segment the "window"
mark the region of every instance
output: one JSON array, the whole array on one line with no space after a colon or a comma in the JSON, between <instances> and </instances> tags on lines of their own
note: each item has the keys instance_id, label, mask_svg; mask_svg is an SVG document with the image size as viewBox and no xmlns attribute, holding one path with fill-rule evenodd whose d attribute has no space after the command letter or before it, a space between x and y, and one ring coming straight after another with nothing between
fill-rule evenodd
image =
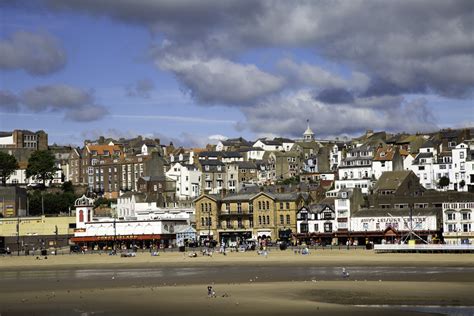
<instances>
[{"instance_id":1,"label":"window","mask_svg":"<svg viewBox=\"0 0 474 316\"><path fill-rule=\"evenodd\" d=\"M450 220L455 220L455 214L453 213L447 213L447 219Z\"/></svg>"},{"instance_id":2,"label":"window","mask_svg":"<svg viewBox=\"0 0 474 316\"><path fill-rule=\"evenodd\" d=\"M328 222L330 223L325 223L324 226L324 231L327 232L332 232L332 223Z\"/></svg>"},{"instance_id":3,"label":"window","mask_svg":"<svg viewBox=\"0 0 474 316\"><path fill-rule=\"evenodd\" d=\"M262 217L261 216L257 217L259 218L259 225L262 225Z\"/></svg>"},{"instance_id":4,"label":"window","mask_svg":"<svg viewBox=\"0 0 474 316\"><path fill-rule=\"evenodd\" d=\"M262 208L262 204L260 200L258 203L258 207L260 211Z\"/></svg>"},{"instance_id":5,"label":"window","mask_svg":"<svg viewBox=\"0 0 474 316\"><path fill-rule=\"evenodd\" d=\"M266 201L266 209L269 210L270 209L269 205L269 201Z\"/></svg>"},{"instance_id":6,"label":"window","mask_svg":"<svg viewBox=\"0 0 474 316\"><path fill-rule=\"evenodd\" d=\"M279 203L280 207L279 205L281 211L282 208L283 210L283 202L281 202Z\"/></svg>"},{"instance_id":7,"label":"window","mask_svg":"<svg viewBox=\"0 0 474 316\"><path fill-rule=\"evenodd\" d=\"M249 213L252 214L253 212L253 203L249 203Z\"/></svg>"},{"instance_id":8,"label":"window","mask_svg":"<svg viewBox=\"0 0 474 316\"><path fill-rule=\"evenodd\" d=\"M286 202L286 209L288 209L289 211L290 207L290 203L288 202Z\"/></svg>"},{"instance_id":9,"label":"window","mask_svg":"<svg viewBox=\"0 0 474 316\"><path fill-rule=\"evenodd\" d=\"M288 225L292 224L291 223L290 215L286 215L286 224Z\"/></svg>"},{"instance_id":10,"label":"window","mask_svg":"<svg viewBox=\"0 0 474 316\"><path fill-rule=\"evenodd\" d=\"M418 170L425 170L425 166L420 166L419 165Z\"/></svg>"},{"instance_id":11,"label":"window","mask_svg":"<svg viewBox=\"0 0 474 316\"><path fill-rule=\"evenodd\" d=\"M363 228L366 232L367 231L369 226L368 227L368 223L363 223Z\"/></svg>"},{"instance_id":12,"label":"window","mask_svg":"<svg viewBox=\"0 0 474 316\"><path fill-rule=\"evenodd\" d=\"M270 218L267 214L267 224L270 224Z\"/></svg>"},{"instance_id":13,"label":"window","mask_svg":"<svg viewBox=\"0 0 474 316\"><path fill-rule=\"evenodd\" d=\"M465 212L467 213L462 213L462 220L470 220L471 218L471 213L469 213Z\"/></svg>"},{"instance_id":14,"label":"window","mask_svg":"<svg viewBox=\"0 0 474 316\"><path fill-rule=\"evenodd\" d=\"M201 226L205 226L205 221L203 216L201 219Z\"/></svg>"},{"instance_id":15,"label":"window","mask_svg":"<svg viewBox=\"0 0 474 316\"><path fill-rule=\"evenodd\" d=\"M284 216L282 215L280 215L280 224L283 225L284 223Z\"/></svg>"},{"instance_id":16,"label":"window","mask_svg":"<svg viewBox=\"0 0 474 316\"><path fill-rule=\"evenodd\" d=\"M460 160L461 159L464 159L465 155L464 152L461 151L459 155Z\"/></svg>"},{"instance_id":17,"label":"window","mask_svg":"<svg viewBox=\"0 0 474 316\"><path fill-rule=\"evenodd\" d=\"M448 232L456 232L456 225L454 224L448 224Z\"/></svg>"},{"instance_id":18,"label":"window","mask_svg":"<svg viewBox=\"0 0 474 316\"><path fill-rule=\"evenodd\" d=\"M242 206L240 202L238 203L237 204L237 211L238 213L242 213Z\"/></svg>"},{"instance_id":19,"label":"window","mask_svg":"<svg viewBox=\"0 0 474 316\"><path fill-rule=\"evenodd\" d=\"M308 224L304 223L301 223L300 226L300 232L303 233L307 233L309 232L308 228Z\"/></svg>"},{"instance_id":20,"label":"window","mask_svg":"<svg viewBox=\"0 0 474 316\"><path fill-rule=\"evenodd\" d=\"M315 232L319 231L319 224L314 224L314 230Z\"/></svg>"},{"instance_id":21,"label":"window","mask_svg":"<svg viewBox=\"0 0 474 316\"><path fill-rule=\"evenodd\" d=\"M265 216L262 216L263 222L262 222L264 226L266 224L266 220Z\"/></svg>"},{"instance_id":22,"label":"window","mask_svg":"<svg viewBox=\"0 0 474 316\"><path fill-rule=\"evenodd\" d=\"M463 224L463 232L470 232L471 230L471 224Z\"/></svg>"}]
</instances>

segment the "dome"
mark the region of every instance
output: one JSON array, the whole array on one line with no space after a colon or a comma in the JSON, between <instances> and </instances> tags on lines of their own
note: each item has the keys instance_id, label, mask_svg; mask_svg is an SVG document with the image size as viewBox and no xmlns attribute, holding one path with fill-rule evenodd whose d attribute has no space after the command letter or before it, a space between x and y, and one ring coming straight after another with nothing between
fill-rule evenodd
<instances>
[{"instance_id":1,"label":"dome","mask_svg":"<svg viewBox=\"0 0 474 316\"><path fill-rule=\"evenodd\" d=\"M94 204L94 199L88 198L84 195L83 196L77 199L76 200L74 204L76 207L79 206L93 206Z\"/></svg>"}]
</instances>

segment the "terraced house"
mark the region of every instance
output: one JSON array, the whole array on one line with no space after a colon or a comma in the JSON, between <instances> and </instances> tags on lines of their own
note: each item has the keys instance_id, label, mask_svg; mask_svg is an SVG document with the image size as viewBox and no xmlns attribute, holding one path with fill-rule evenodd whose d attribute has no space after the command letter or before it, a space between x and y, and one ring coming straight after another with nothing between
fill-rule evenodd
<instances>
[{"instance_id":1,"label":"terraced house","mask_svg":"<svg viewBox=\"0 0 474 316\"><path fill-rule=\"evenodd\" d=\"M248 239L265 239L274 241L281 240L291 240L296 231L296 213L298 209L309 202L310 198L307 193L274 193L260 192L254 193L219 195L204 194L195 200L196 214L196 227L198 236L202 240L209 238L226 243L242 242Z\"/></svg>"}]
</instances>

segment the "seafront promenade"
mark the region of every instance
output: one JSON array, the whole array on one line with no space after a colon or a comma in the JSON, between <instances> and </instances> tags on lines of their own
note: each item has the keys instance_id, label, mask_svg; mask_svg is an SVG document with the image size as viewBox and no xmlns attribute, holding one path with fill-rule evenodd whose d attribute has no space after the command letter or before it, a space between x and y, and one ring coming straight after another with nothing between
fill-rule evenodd
<instances>
[{"instance_id":1,"label":"seafront promenade","mask_svg":"<svg viewBox=\"0 0 474 316\"><path fill-rule=\"evenodd\" d=\"M188 257L187 253L167 252L154 257L147 253L138 253L136 257L124 257L101 254L79 254L50 256L46 259L33 257L0 257L0 315L130 315L137 311L142 315L314 315L344 315L348 313L356 315L424 315L421 310L430 315L448 309L467 315L473 311L474 299L471 293L474 286L474 254L376 254L370 250L325 250L313 251L308 255L296 254L291 250L281 251L270 251L267 257L259 255L255 252L233 252L226 255L215 253L211 256ZM212 285L216 291L216 298L207 298L207 285ZM351 275L345 279L341 273L343 266Z\"/></svg>"}]
</instances>

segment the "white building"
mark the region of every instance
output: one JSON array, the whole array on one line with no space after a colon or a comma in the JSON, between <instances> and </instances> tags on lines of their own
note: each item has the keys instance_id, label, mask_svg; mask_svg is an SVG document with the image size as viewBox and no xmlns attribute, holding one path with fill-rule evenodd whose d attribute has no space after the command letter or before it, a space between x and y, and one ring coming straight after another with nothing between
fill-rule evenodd
<instances>
[{"instance_id":1,"label":"white building","mask_svg":"<svg viewBox=\"0 0 474 316\"><path fill-rule=\"evenodd\" d=\"M297 213L297 234L317 234L332 234L337 228L337 223L334 208L327 204L313 204L306 207L302 207Z\"/></svg>"},{"instance_id":2,"label":"white building","mask_svg":"<svg viewBox=\"0 0 474 316\"><path fill-rule=\"evenodd\" d=\"M343 189L362 188L362 193L367 194L372 184L372 170L373 150L370 146L362 145L348 151L346 157L343 159L338 171L339 175L339 180L336 181L336 188Z\"/></svg>"},{"instance_id":3,"label":"white building","mask_svg":"<svg viewBox=\"0 0 474 316\"><path fill-rule=\"evenodd\" d=\"M176 181L176 195L180 200L193 199L200 195L201 185L201 181L202 173L199 168L192 164L186 164L178 162L174 163L166 173L166 176Z\"/></svg>"},{"instance_id":4,"label":"white building","mask_svg":"<svg viewBox=\"0 0 474 316\"><path fill-rule=\"evenodd\" d=\"M279 141L272 140L268 140L264 138L257 140L253 145L253 147L255 147L263 149L265 151L283 151L283 144Z\"/></svg>"},{"instance_id":5,"label":"white building","mask_svg":"<svg viewBox=\"0 0 474 316\"><path fill-rule=\"evenodd\" d=\"M467 167L467 160L470 153L469 146L465 143L459 143L456 147L452 149L452 172L450 175L450 190L456 190L462 192L468 192L468 186L472 184L471 181L471 175L474 175L474 171L471 167L470 171Z\"/></svg>"},{"instance_id":6,"label":"white building","mask_svg":"<svg viewBox=\"0 0 474 316\"><path fill-rule=\"evenodd\" d=\"M474 202L447 202L442 205L443 211L443 235L444 239L447 244L458 244L465 243L474 244Z\"/></svg>"},{"instance_id":7,"label":"white building","mask_svg":"<svg viewBox=\"0 0 474 316\"><path fill-rule=\"evenodd\" d=\"M139 210L141 207L133 207L136 217L132 219L98 218L94 216L93 208L94 200L83 196L75 201L76 211L76 228L74 231L74 236L71 240L77 244L82 244L102 247L105 245L120 244L129 246L133 244L142 247L152 247L159 244L174 245L178 244L177 235L179 232L183 236L189 236L190 232L190 214L185 211L166 212L164 211L160 213L156 211L151 213L147 210ZM127 200L125 204L129 204L135 200L132 195L131 201ZM123 207L123 205L118 205L118 208Z\"/></svg>"},{"instance_id":8,"label":"white building","mask_svg":"<svg viewBox=\"0 0 474 316\"><path fill-rule=\"evenodd\" d=\"M375 179L379 179L383 172L394 171L399 171L403 170L403 159L400 154L398 147L389 146L384 148L378 148L375 154L375 156L372 162L372 173Z\"/></svg>"}]
</instances>

